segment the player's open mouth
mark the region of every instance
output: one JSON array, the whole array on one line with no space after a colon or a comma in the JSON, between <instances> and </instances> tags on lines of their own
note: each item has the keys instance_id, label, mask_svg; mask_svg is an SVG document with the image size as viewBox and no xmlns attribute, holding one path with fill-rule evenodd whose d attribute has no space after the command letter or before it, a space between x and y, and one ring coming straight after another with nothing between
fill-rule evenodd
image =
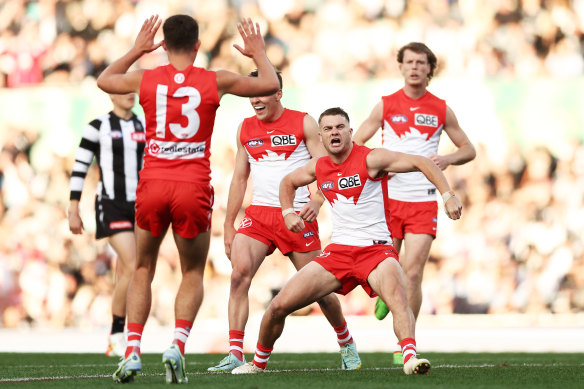
<instances>
[{"instance_id":1,"label":"player's open mouth","mask_svg":"<svg viewBox=\"0 0 584 389\"><path fill-rule=\"evenodd\" d=\"M261 105L262 106L254 106L255 111L258 112L263 112L261 111L265 110L265 106Z\"/></svg>"},{"instance_id":2,"label":"player's open mouth","mask_svg":"<svg viewBox=\"0 0 584 389\"><path fill-rule=\"evenodd\" d=\"M341 142L340 138L332 138L330 142L332 146L333 145L340 145L341 143Z\"/></svg>"}]
</instances>

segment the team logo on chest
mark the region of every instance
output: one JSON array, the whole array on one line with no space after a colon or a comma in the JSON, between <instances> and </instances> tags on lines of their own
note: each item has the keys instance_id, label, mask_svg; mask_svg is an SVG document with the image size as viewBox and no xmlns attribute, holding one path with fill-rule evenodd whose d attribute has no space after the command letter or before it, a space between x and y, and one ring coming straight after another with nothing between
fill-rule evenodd
<instances>
[{"instance_id":1,"label":"team logo on chest","mask_svg":"<svg viewBox=\"0 0 584 389\"><path fill-rule=\"evenodd\" d=\"M361 186L362 185L360 179L359 174L352 175L354 176L341 177L338 179L338 183L339 189L343 190L344 189L348 189Z\"/></svg>"},{"instance_id":2,"label":"team logo on chest","mask_svg":"<svg viewBox=\"0 0 584 389\"><path fill-rule=\"evenodd\" d=\"M290 134L291 135L274 135L270 136L271 142L271 146L274 147L293 145L297 144L295 136Z\"/></svg>"},{"instance_id":3,"label":"team logo on chest","mask_svg":"<svg viewBox=\"0 0 584 389\"><path fill-rule=\"evenodd\" d=\"M330 181L327 181L321 184L321 190L323 191L327 191L331 190L334 186L334 182Z\"/></svg>"},{"instance_id":4,"label":"team logo on chest","mask_svg":"<svg viewBox=\"0 0 584 389\"><path fill-rule=\"evenodd\" d=\"M250 147L258 147L263 145L264 143L263 139L255 138L248 141L247 144Z\"/></svg>"},{"instance_id":5,"label":"team logo on chest","mask_svg":"<svg viewBox=\"0 0 584 389\"><path fill-rule=\"evenodd\" d=\"M399 114L391 116L390 120L394 123L406 123L408 120L406 116L402 114Z\"/></svg>"}]
</instances>

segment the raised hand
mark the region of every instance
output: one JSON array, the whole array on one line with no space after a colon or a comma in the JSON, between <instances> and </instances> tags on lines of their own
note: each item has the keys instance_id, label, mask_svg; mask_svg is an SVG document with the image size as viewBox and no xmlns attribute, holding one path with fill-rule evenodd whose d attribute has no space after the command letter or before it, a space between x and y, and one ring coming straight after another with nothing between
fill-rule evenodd
<instances>
[{"instance_id":1,"label":"raised hand","mask_svg":"<svg viewBox=\"0 0 584 389\"><path fill-rule=\"evenodd\" d=\"M255 28L252 19L248 18L242 20L237 26L239 32L243 40L244 46L243 48L236 44L233 45L239 52L248 57L253 58L258 55L261 55L265 53L265 43L261 34L259 24L255 22Z\"/></svg>"},{"instance_id":2,"label":"raised hand","mask_svg":"<svg viewBox=\"0 0 584 389\"><path fill-rule=\"evenodd\" d=\"M159 43L154 43L154 38L162 22L157 15L153 15L144 22L139 32L134 44L134 48L139 51L143 53L151 52L155 50L162 45L163 41L157 42Z\"/></svg>"}]
</instances>

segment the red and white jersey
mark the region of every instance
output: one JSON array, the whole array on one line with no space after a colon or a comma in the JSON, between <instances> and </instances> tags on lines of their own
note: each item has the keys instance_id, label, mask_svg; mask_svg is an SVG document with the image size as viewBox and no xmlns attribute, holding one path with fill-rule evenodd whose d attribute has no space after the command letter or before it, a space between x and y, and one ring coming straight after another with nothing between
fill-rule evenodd
<instances>
[{"instance_id":1,"label":"red and white jersey","mask_svg":"<svg viewBox=\"0 0 584 389\"><path fill-rule=\"evenodd\" d=\"M327 156L319 158L316 164L316 173L317 183L324 196L332 208L332 216L333 230L331 243L355 246L368 246L374 244L374 241L385 241L391 244L391 236L388 223L389 219L389 201L385 194L387 190L387 174L379 178L374 178L369 176L366 164L367 156L373 149L353 143L353 148L348 158L341 164L336 164Z\"/></svg>"},{"instance_id":2,"label":"red and white jersey","mask_svg":"<svg viewBox=\"0 0 584 389\"><path fill-rule=\"evenodd\" d=\"M210 181L210 143L217 109L219 105L219 99L215 72L191 66L179 72L171 64L144 71L140 89L140 103L144 110L146 122L146 152L144 158L144 167L140 174L140 178L149 178L191 182L201 182L205 183Z\"/></svg>"},{"instance_id":3,"label":"red and white jersey","mask_svg":"<svg viewBox=\"0 0 584 389\"><path fill-rule=\"evenodd\" d=\"M311 157L305 143L303 120L307 113L285 109L282 115L276 120L272 122L259 121L256 116L244 119L241 126L240 137L241 143L247 152L253 185L252 205L280 207L279 196L279 186L282 178L297 168L305 165ZM309 200L309 191L307 187L297 188L294 204L295 210L300 210Z\"/></svg>"},{"instance_id":4,"label":"red and white jersey","mask_svg":"<svg viewBox=\"0 0 584 389\"><path fill-rule=\"evenodd\" d=\"M432 154L437 154L439 139L445 124L446 112L446 102L427 91L420 99L413 99L407 96L402 89L391 95L382 97L383 105L383 122L382 135L383 147L392 151L424 156L427 157ZM432 201L436 199L436 190L433 184L420 172L398 173L388 181L388 194L390 198L401 201L412 202Z\"/></svg>"}]
</instances>

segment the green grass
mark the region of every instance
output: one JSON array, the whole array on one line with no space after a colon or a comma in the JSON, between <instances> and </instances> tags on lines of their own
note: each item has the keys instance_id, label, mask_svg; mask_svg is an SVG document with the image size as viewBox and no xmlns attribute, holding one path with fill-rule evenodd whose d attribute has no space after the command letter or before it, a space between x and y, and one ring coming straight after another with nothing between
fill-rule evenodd
<instances>
[{"instance_id":1,"label":"green grass","mask_svg":"<svg viewBox=\"0 0 584 389\"><path fill-rule=\"evenodd\" d=\"M345 389L392 388L400 389L419 388L477 389L486 388L559 388L564 389L584 387L584 371L583 354L541 354L523 353L475 354L453 353L427 353L422 356L431 360L432 368L428 376L406 376L399 367L391 365L391 355L382 353L361 353L363 365L361 371L341 371L339 354L321 353L293 354L274 353L267 368L273 372L240 377L229 374L211 374L206 372L207 367L215 364L224 356L215 354L187 354L187 375L190 381L188 385L207 388L292 388ZM95 354L36 354L0 353L0 387L39 387L78 388L81 384L85 388L121 387L112 381L111 376L117 365L118 360ZM164 371L159 354L144 354L142 375L138 376L132 385L155 387L164 387ZM247 355L248 361L253 355Z\"/></svg>"}]
</instances>

